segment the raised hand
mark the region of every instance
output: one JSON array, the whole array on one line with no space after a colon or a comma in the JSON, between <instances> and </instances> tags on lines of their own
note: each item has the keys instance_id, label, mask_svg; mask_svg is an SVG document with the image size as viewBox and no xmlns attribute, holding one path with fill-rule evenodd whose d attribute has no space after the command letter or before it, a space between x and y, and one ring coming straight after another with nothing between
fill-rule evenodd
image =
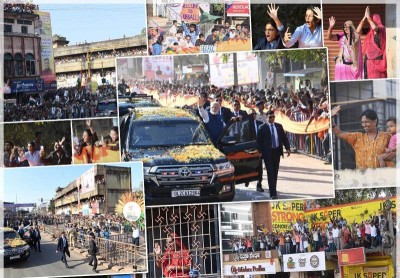
<instances>
[{"instance_id":1,"label":"raised hand","mask_svg":"<svg viewBox=\"0 0 400 278\"><path fill-rule=\"evenodd\" d=\"M366 19L370 18L370 10L369 6L367 6L365 12L364 18Z\"/></svg>"},{"instance_id":2,"label":"raised hand","mask_svg":"<svg viewBox=\"0 0 400 278\"><path fill-rule=\"evenodd\" d=\"M336 22L336 21L335 17L331 16L329 19L329 28L333 28Z\"/></svg>"},{"instance_id":3,"label":"raised hand","mask_svg":"<svg viewBox=\"0 0 400 278\"><path fill-rule=\"evenodd\" d=\"M314 7L313 10L316 14L315 16L319 19L321 20L322 18L322 12L320 8L318 7Z\"/></svg>"},{"instance_id":4,"label":"raised hand","mask_svg":"<svg viewBox=\"0 0 400 278\"><path fill-rule=\"evenodd\" d=\"M332 117L336 116L339 112L340 110L340 106L336 106L332 108L331 111L331 117Z\"/></svg>"},{"instance_id":5,"label":"raised hand","mask_svg":"<svg viewBox=\"0 0 400 278\"><path fill-rule=\"evenodd\" d=\"M287 29L285 33L284 40L286 44L291 38L291 34L292 35L290 31L289 32L289 27L287 27Z\"/></svg>"},{"instance_id":6,"label":"raised hand","mask_svg":"<svg viewBox=\"0 0 400 278\"><path fill-rule=\"evenodd\" d=\"M274 4L270 4L272 5L268 5L268 10L267 14L274 20L276 20L278 18L278 14L279 6L275 7L277 6Z\"/></svg>"}]
</instances>

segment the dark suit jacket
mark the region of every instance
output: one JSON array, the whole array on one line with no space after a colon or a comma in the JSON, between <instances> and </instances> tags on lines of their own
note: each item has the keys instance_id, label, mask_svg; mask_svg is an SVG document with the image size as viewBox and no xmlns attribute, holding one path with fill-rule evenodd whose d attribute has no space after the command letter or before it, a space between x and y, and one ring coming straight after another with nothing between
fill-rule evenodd
<instances>
[{"instance_id":1,"label":"dark suit jacket","mask_svg":"<svg viewBox=\"0 0 400 278\"><path fill-rule=\"evenodd\" d=\"M66 247L64 248L63 244L63 240L61 236L58 240L57 250L61 252L65 252L69 257L70 255L68 247L69 249L69 243L67 239L68 238L64 238L66 239Z\"/></svg>"},{"instance_id":2,"label":"dark suit jacket","mask_svg":"<svg viewBox=\"0 0 400 278\"><path fill-rule=\"evenodd\" d=\"M271 154L272 148L271 131L268 123L265 123L259 127L257 138L258 149L261 154L262 152L263 158L269 158ZM290 146L289 141L281 124L277 123L274 123L275 126L277 131L278 139L279 146L278 147L279 155L283 156L283 146L284 146L286 150L290 150Z\"/></svg>"},{"instance_id":3,"label":"dark suit jacket","mask_svg":"<svg viewBox=\"0 0 400 278\"><path fill-rule=\"evenodd\" d=\"M254 120L248 119L243 122L242 126L241 137L242 135L241 141L243 142L252 141L257 139L256 132L254 124ZM257 129L264 123L260 121L256 121Z\"/></svg>"},{"instance_id":4,"label":"dark suit jacket","mask_svg":"<svg viewBox=\"0 0 400 278\"><path fill-rule=\"evenodd\" d=\"M231 119L233 114L231 110L229 108L225 107L221 107L221 112L224 123L227 125L229 124L230 120Z\"/></svg>"},{"instance_id":5,"label":"dark suit jacket","mask_svg":"<svg viewBox=\"0 0 400 278\"><path fill-rule=\"evenodd\" d=\"M242 116L242 121L246 120L248 116L247 112L243 110L239 110L239 116ZM231 118L234 117L235 117L234 112L235 111L231 111L231 116L232 114Z\"/></svg>"},{"instance_id":6,"label":"dark suit jacket","mask_svg":"<svg viewBox=\"0 0 400 278\"><path fill-rule=\"evenodd\" d=\"M89 242L89 253L91 256L95 256L97 252L97 247L95 242L92 238Z\"/></svg>"}]
</instances>

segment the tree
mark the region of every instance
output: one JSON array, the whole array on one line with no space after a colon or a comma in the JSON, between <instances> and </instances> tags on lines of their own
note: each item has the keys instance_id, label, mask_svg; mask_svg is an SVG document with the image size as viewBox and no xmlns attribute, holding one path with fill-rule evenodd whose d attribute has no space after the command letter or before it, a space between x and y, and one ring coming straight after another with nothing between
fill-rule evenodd
<instances>
[{"instance_id":1,"label":"tree","mask_svg":"<svg viewBox=\"0 0 400 278\"><path fill-rule=\"evenodd\" d=\"M285 51L278 51L270 52L266 53L265 61L271 64L276 65L282 66L282 59L289 59L294 62L298 62L309 63L313 62L320 66L323 66L326 59L327 54L325 49L297 49L299 50Z\"/></svg>"},{"instance_id":2,"label":"tree","mask_svg":"<svg viewBox=\"0 0 400 278\"><path fill-rule=\"evenodd\" d=\"M337 205L347 204L356 202L375 199L379 197L382 193L386 193L386 199L396 195L396 188L365 188L363 189L337 190L335 192L335 198L329 199L322 199L317 201L321 207L327 207Z\"/></svg>"}]
</instances>

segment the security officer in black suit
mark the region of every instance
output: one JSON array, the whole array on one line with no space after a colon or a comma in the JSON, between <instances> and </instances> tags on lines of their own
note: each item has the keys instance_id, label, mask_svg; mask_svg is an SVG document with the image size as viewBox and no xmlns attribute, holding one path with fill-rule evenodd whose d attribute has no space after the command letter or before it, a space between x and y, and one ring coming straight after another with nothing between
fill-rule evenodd
<instances>
[{"instance_id":1,"label":"security officer in black suit","mask_svg":"<svg viewBox=\"0 0 400 278\"><path fill-rule=\"evenodd\" d=\"M267 123L260 126L257 136L258 149L260 153L260 156L264 161L266 168L268 177L268 181L270 196L273 199L278 199L276 187L277 183L280 160L281 155L283 158L283 145L287 152L287 156L290 156L290 146L289 141L281 124L275 122L275 116L273 111L268 111L266 115L267 117Z\"/></svg>"},{"instance_id":2,"label":"security officer in black suit","mask_svg":"<svg viewBox=\"0 0 400 278\"><path fill-rule=\"evenodd\" d=\"M90 260L89 263L90 266L93 266L93 272L98 273L97 268L97 259L96 254L98 250L96 243L94 239L94 234L90 234L89 249Z\"/></svg>"}]
</instances>

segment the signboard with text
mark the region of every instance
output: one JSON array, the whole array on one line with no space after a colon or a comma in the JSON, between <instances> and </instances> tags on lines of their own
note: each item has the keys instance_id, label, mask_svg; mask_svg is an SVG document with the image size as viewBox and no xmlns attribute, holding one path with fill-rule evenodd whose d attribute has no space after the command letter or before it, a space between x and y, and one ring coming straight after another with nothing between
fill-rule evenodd
<instances>
[{"instance_id":1,"label":"signboard with text","mask_svg":"<svg viewBox=\"0 0 400 278\"><path fill-rule=\"evenodd\" d=\"M245 264L229 265L225 264L224 267L224 275L245 275L243 276L249 275L276 274L276 267L275 263L271 258L271 263L259 263Z\"/></svg>"},{"instance_id":2,"label":"signboard with text","mask_svg":"<svg viewBox=\"0 0 400 278\"><path fill-rule=\"evenodd\" d=\"M325 259L325 252L312 252L310 253L299 253L283 255L283 264L284 272L295 272L316 271L322 271L326 270Z\"/></svg>"},{"instance_id":3,"label":"signboard with text","mask_svg":"<svg viewBox=\"0 0 400 278\"><path fill-rule=\"evenodd\" d=\"M235 16L239 16L237 17L244 16L249 16L250 12L250 6L248 2L246 4L246 1L237 2L233 2L229 3L231 1L226 1L226 9L227 15L228 17Z\"/></svg>"},{"instance_id":4,"label":"signboard with text","mask_svg":"<svg viewBox=\"0 0 400 278\"><path fill-rule=\"evenodd\" d=\"M351 265L365 264L366 262L365 250L363 246L359 248L354 248L350 249L340 250L337 251L338 257L338 261L340 266Z\"/></svg>"},{"instance_id":5,"label":"signboard with text","mask_svg":"<svg viewBox=\"0 0 400 278\"><path fill-rule=\"evenodd\" d=\"M182 5L181 16L181 20L188 23L196 23L200 22L200 13L199 4L184 4Z\"/></svg>"},{"instance_id":6,"label":"signboard with text","mask_svg":"<svg viewBox=\"0 0 400 278\"><path fill-rule=\"evenodd\" d=\"M43 79L38 78L40 79L22 80L13 80L11 83L11 92L14 93L27 93L38 92L42 92L44 88L44 83Z\"/></svg>"},{"instance_id":7,"label":"signboard with text","mask_svg":"<svg viewBox=\"0 0 400 278\"><path fill-rule=\"evenodd\" d=\"M304 201L287 201L283 202L271 202L271 209L272 227L273 231L284 232L288 230L293 230L293 224L299 219L304 219L304 215L305 215L304 211L305 209L304 205Z\"/></svg>"}]
</instances>

